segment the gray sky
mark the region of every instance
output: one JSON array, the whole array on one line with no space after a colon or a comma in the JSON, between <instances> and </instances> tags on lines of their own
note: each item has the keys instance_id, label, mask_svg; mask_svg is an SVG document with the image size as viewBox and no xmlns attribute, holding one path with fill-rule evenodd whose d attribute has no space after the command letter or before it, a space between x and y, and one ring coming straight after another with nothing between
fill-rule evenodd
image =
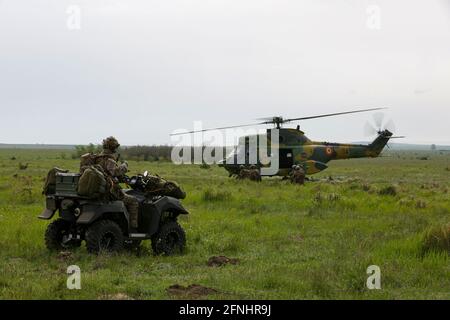
<instances>
[{"instance_id":1,"label":"gray sky","mask_svg":"<svg viewBox=\"0 0 450 320\"><path fill-rule=\"evenodd\" d=\"M178 128L192 129L194 119L203 121L205 128L252 122L256 118L277 115L295 117L388 105L387 118L395 121L398 134L408 136L403 142L450 144L449 123L450 89L450 0L312 0L308 1L286 0L194 0L188 1L172 0L144 1L70 0L0 0L0 143L47 143L78 144L101 141L105 136L116 135L123 145L170 143L169 133ZM363 125L372 118L369 113L328 119L310 120L301 124L308 137L313 139L343 142L365 140ZM80 29L76 29L76 15L70 5L81 10Z\"/></svg>"}]
</instances>

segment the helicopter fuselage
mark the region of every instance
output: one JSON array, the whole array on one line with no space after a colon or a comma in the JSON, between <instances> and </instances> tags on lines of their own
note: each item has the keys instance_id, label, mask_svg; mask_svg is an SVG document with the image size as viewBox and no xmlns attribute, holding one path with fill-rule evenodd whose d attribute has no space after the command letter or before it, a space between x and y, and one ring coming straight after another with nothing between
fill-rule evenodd
<instances>
[{"instance_id":1,"label":"helicopter fuselage","mask_svg":"<svg viewBox=\"0 0 450 320\"><path fill-rule=\"evenodd\" d=\"M377 157L381 152L393 133L386 130L379 133L378 137L369 145L357 144L333 143L312 141L306 137L302 131L298 129L284 128L279 129L279 139L278 143L271 144L271 129L267 129L267 135L268 149L272 157L278 153L279 165L278 171L273 175L284 176L289 174L293 165L298 164L302 164L305 168L307 174L314 174L322 171L329 167L327 163L332 160L369 157ZM257 141L262 138L260 135L255 136L248 136L241 138L239 144L235 149L220 165L224 167L231 175L238 174L242 166L248 166L253 164L259 167L269 166L260 164L258 156L257 163L250 163L249 150L249 145L250 141Z\"/></svg>"}]
</instances>

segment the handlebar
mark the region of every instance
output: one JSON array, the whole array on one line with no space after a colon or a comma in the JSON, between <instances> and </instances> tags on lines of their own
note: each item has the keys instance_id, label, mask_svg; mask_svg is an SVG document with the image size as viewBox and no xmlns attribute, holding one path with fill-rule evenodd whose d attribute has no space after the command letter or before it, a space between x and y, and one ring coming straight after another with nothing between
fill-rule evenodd
<instances>
[{"instance_id":1,"label":"handlebar","mask_svg":"<svg viewBox=\"0 0 450 320\"><path fill-rule=\"evenodd\" d=\"M124 177L124 182L130 187L135 190L145 191L146 185L147 185L147 181L144 180L145 176L141 175L138 175L130 177L126 175Z\"/></svg>"}]
</instances>

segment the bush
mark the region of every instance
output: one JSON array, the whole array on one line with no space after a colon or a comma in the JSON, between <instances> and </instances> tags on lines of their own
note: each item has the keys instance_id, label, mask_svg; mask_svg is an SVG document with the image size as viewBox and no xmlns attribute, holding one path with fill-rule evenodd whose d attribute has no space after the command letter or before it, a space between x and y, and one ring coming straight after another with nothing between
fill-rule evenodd
<instances>
[{"instance_id":1,"label":"bush","mask_svg":"<svg viewBox=\"0 0 450 320\"><path fill-rule=\"evenodd\" d=\"M426 201L420 199L418 200L417 201L415 205L415 207L419 209L423 209L427 207L427 205Z\"/></svg>"},{"instance_id":2,"label":"bush","mask_svg":"<svg viewBox=\"0 0 450 320\"><path fill-rule=\"evenodd\" d=\"M315 195L314 200L315 205L318 206L331 206L333 205L341 199L341 197L340 195L336 193L332 193L326 194L321 192L317 192Z\"/></svg>"},{"instance_id":3,"label":"bush","mask_svg":"<svg viewBox=\"0 0 450 320\"><path fill-rule=\"evenodd\" d=\"M166 160L170 160L171 156L172 147L165 145L153 146L137 146L127 147L121 150L122 155L127 159L131 160L154 161Z\"/></svg>"},{"instance_id":4,"label":"bush","mask_svg":"<svg viewBox=\"0 0 450 320\"><path fill-rule=\"evenodd\" d=\"M428 230L425 234L422 243L422 253L435 252L445 252L450 255L450 222L447 225L435 227Z\"/></svg>"},{"instance_id":5,"label":"bush","mask_svg":"<svg viewBox=\"0 0 450 320\"><path fill-rule=\"evenodd\" d=\"M75 147L75 151L72 155L72 159L77 159L81 157L83 155L87 153L100 153L102 150L102 146L100 145L95 145L91 143L88 145L79 145Z\"/></svg>"},{"instance_id":6,"label":"bush","mask_svg":"<svg viewBox=\"0 0 450 320\"><path fill-rule=\"evenodd\" d=\"M391 186L387 186L379 190L378 193L381 195L387 195L396 196L398 192L398 187L395 185L389 185Z\"/></svg>"},{"instance_id":7,"label":"bush","mask_svg":"<svg viewBox=\"0 0 450 320\"><path fill-rule=\"evenodd\" d=\"M208 189L203 192L202 199L204 201L224 201L229 200L232 198L231 193L227 191L213 190Z\"/></svg>"},{"instance_id":8,"label":"bush","mask_svg":"<svg viewBox=\"0 0 450 320\"><path fill-rule=\"evenodd\" d=\"M25 204L29 204L34 202L33 187L33 181L31 176L18 176L18 180L16 180L12 191L12 195L14 199L20 203Z\"/></svg>"},{"instance_id":9,"label":"bush","mask_svg":"<svg viewBox=\"0 0 450 320\"><path fill-rule=\"evenodd\" d=\"M206 163L202 163L200 166L201 169L209 169L210 167L210 165Z\"/></svg>"}]
</instances>

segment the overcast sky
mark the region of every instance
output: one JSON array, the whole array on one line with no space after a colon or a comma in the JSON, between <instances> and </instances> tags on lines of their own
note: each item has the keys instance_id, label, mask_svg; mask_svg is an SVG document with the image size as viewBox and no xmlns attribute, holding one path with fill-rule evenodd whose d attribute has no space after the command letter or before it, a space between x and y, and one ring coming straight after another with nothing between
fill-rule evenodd
<instances>
[{"instance_id":1,"label":"overcast sky","mask_svg":"<svg viewBox=\"0 0 450 320\"><path fill-rule=\"evenodd\" d=\"M449 121L450 91L450 0L312 0L308 1L288 0L190 0L129 0L125 1L103 0L70 1L60 0L0 0L0 143L39 143L72 144L96 143L106 136L116 135L124 145L170 143L169 133L178 128L192 129L194 120L202 120L205 128L252 122L256 118L278 115L296 117L388 105L387 119L394 119L398 135L406 135L404 142L450 144ZM371 120L371 114L360 114L327 119L310 120L300 123L309 138L340 142L367 140L364 134L364 123Z\"/></svg>"}]
</instances>

